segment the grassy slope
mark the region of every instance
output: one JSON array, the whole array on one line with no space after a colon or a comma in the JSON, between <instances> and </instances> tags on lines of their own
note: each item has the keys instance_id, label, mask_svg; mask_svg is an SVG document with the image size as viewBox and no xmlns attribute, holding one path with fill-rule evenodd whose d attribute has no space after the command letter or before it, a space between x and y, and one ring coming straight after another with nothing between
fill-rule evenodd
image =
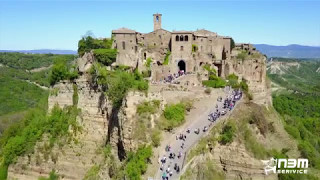
<instances>
[{"instance_id":1,"label":"grassy slope","mask_svg":"<svg viewBox=\"0 0 320 180\"><path fill-rule=\"evenodd\" d=\"M302 157L309 159L311 167L315 168L314 173L320 175L319 171L320 167L320 125L319 121L320 117L320 73L315 71L320 67L320 61L301 61L289 59L277 59L281 62L297 62L301 65L299 68L295 67L291 67L284 71L285 73L281 75L275 74L271 75L269 71L268 75L273 82L283 87L281 91L273 92L273 105L274 107L282 117L285 129L296 141Z\"/></svg>"},{"instance_id":2,"label":"grassy slope","mask_svg":"<svg viewBox=\"0 0 320 180\"><path fill-rule=\"evenodd\" d=\"M299 62L300 66L298 69L296 66L290 67L287 69L281 69L286 73L282 74L270 74L270 71L268 71L268 77L275 83L290 90L296 91L303 92L313 93L320 92L320 73L315 71L320 67L320 61L302 61L283 59L275 59L275 61L286 62Z\"/></svg>"},{"instance_id":3,"label":"grassy slope","mask_svg":"<svg viewBox=\"0 0 320 180\"><path fill-rule=\"evenodd\" d=\"M46 98L48 94L48 92L31 83L27 82L26 80L36 83L40 85L49 87L48 77L51 69L46 69L42 71L32 73L27 71L36 68L47 67L53 64L54 60L58 58L66 58L68 62L72 61L76 57L73 55L64 55L42 54L34 54L12 53L0 53L0 64L3 64L0 68L0 135L8 127L13 123L21 120L29 109L34 107L38 104L40 100Z\"/></svg>"}]
</instances>

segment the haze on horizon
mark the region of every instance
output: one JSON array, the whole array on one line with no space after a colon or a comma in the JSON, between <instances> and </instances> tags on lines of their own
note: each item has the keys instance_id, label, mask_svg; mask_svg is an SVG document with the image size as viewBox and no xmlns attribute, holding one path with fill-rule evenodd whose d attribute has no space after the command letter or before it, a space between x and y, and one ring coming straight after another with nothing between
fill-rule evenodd
<instances>
[{"instance_id":1,"label":"haze on horizon","mask_svg":"<svg viewBox=\"0 0 320 180\"><path fill-rule=\"evenodd\" d=\"M96 37L110 37L112 29L117 29L122 27L126 27L144 33L153 31L152 13L162 13L162 28L170 31L175 30L194 30L203 28L217 33L221 35L230 36L237 42L246 42L256 44L262 44L281 45L296 44L314 46L320 46L320 2L314 1L305 1L307 2L295 1L291 2L287 1L230 1L224 2L174 1L176 2L168 1L154 2L142 1L138 2L126 1L117 2L115 1L97 1L93 2L83 1L46 1L42 2L38 1L11 1L0 1L0 49L13 50L46 49L65 49L76 50L78 41L87 31L91 30Z\"/></svg>"}]
</instances>

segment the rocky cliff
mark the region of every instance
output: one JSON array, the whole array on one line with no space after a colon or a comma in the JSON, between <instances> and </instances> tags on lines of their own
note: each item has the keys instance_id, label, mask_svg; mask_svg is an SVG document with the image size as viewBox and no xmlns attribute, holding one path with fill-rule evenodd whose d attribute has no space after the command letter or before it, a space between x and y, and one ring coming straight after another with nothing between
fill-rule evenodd
<instances>
[{"instance_id":1,"label":"rocky cliff","mask_svg":"<svg viewBox=\"0 0 320 180\"><path fill-rule=\"evenodd\" d=\"M34 153L19 157L16 164L10 165L8 173L8 179L19 179L23 180L32 179L36 179L41 176L47 176L54 169L64 179L82 179L90 168L103 160L102 154L97 152L106 144L106 136L108 128L107 124L108 122L107 112L111 107L104 99L103 93L92 90L87 80L83 76L72 83L68 82L61 82L52 87L58 90L58 94L50 96L48 101L49 111L50 111L56 103L61 107L72 105L73 103L74 85L78 90L78 106L81 110L81 115L76 119L81 128L80 133L74 134L73 140L69 142L60 141L60 145L56 144L50 151L45 151L48 141L46 137L36 144Z\"/></svg>"},{"instance_id":2,"label":"rocky cliff","mask_svg":"<svg viewBox=\"0 0 320 180\"><path fill-rule=\"evenodd\" d=\"M88 171L94 166L104 164L103 148L109 143L112 147L112 152L116 158L115 162L125 158L127 152L137 149L139 143L134 137L136 114L137 105L145 101L159 100L162 110L165 102L160 93L155 92L147 94L136 92L129 92L120 108L114 108L99 86L93 86L90 78L87 72L90 68L94 60L92 53L86 53L83 57L78 59L77 63L81 76L72 82L68 81L61 81L53 86L48 101L49 114L55 105L59 105L61 108L74 105L76 103L81 112L77 118L77 122L80 128L80 132L75 132L69 131L72 135L72 139L68 141L62 137L52 149L48 149L49 139L45 136L36 144L34 152L18 158L17 162L9 167L8 174L8 179L16 179L27 180L36 179L41 176L47 177L52 170L55 170L58 175L64 179L76 180L83 179ZM100 174L100 179L109 179L108 168L104 166L104 172ZM151 119L156 118L159 114L151 115ZM75 96L77 96L77 102L75 102Z\"/></svg>"}]
</instances>

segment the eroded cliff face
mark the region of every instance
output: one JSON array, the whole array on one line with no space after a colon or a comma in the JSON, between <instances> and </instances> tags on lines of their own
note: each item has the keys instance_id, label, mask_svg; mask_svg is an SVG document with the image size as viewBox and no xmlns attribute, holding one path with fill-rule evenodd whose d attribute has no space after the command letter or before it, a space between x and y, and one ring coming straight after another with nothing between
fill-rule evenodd
<instances>
[{"instance_id":1,"label":"eroded cliff face","mask_svg":"<svg viewBox=\"0 0 320 180\"><path fill-rule=\"evenodd\" d=\"M8 173L8 179L22 179L20 180L36 179L41 176L47 176L53 169L64 179L83 179L87 171L95 164L97 164L103 160L102 154L97 152L106 144L106 134L108 129L107 125L108 119L104 111L109 110L110 107L105 100L103 93L93 90L87 80L83 76L73 83L69 82L61 82L52 87L58 89L58 93L55 95L50 95L48 102L49 108L49 112L56 104L62 107L68 106L73 104L73 86L77 86L79 99L78 102L78 106L81 110L81 114L77 117L77 121L81 128L81 130L76 134L73 133L73 139L69 142L64 140L63 138L58 140L58 144L55 144L52 150L45 150L49 140L44 136L41 141L36 144L34 153L19 157L16 164L12 164L9 168Z\"/></svg>"},{"instance_id":2,"label":"eroded cliff face","mask_svg":"<svg viewBox=\"0 0 320 180\"><path fill-rule=\"evenodd\" d=\"M247 82L249 89L250 94L251 93L252 97L252 101L258 104L268 106L272 104L271 91L271 82L267 79L266 70L266 57L259 53L260 52L255 52L255 53L257 57L250 57L246 59L242 60L237 59L233 59L226 64L225 66L225 70L226 76L233 73L237 75L237 77L238 75L240 80L244 80Z\"/></svg>"},{"instance_id":3,"label":"eroded cliff face","mask_svg":"<svg viewBox=\"0 0 320 180\"><path fill-rule=\"evenodd\" d=\"M93 86L90 78L87 72L91 66L94 59L91 53L86 53L83 57L78 59L78 65L81 76L72 82L68 81L63 81L56 84L51 88L51 92L48 101L48 112L50 112L56 104L62 108L74 105L74 95L78 96L76 104L81 111L77 118L77 122L80 128L79 132L74 132L70 129L71 138L62 137L57 142L52 149L48 148L49 144L49 140L46 135L37 143L32 154L27 154L18 158L16 163L11 165L8 170L8 179L31 180L37 179L41 176L48 177L50 172L54 170L62 179L73 180L83 179L88 171L94 166L99 165L103 165L101 172L99 173L100 179L110 179L108 173L108 167L104 165L105 158L103 154L103 148L109 143L112 147L112 152L117 161L124 159L127 152L138 149L139 142L133 136L137 105L143 101L159 100L163 109L165 102L160 93L150 93L148 94L136 92L129 92L120 108L114 108L102 89L98 86ZM153 114L150 119L156 118L160 114Z\"/></svg>"},{"instance_id":4,"label":"eroded cliff face","mask_svg":"<svg viewBox=\"0 0 320 180\"><path fill-rule=\"evenodd\" d=\"M150 93L146 95L145 93L137 92L129 92L126 98L124 99L123 104L118 114L119 127L114 128L111 137L111 143L115 147L117 143L115 142L120 141L121 141L123 145L123 148L126 152L136 150L140 144L134 136L134 131L137 131L135 123L135 121L138 121L137 112L137 105L143 102L146 102L154 100L159 100L160 102L160 109L159 113L164 107L165 101L160 93ZM154 128L154 119L158 118L161 115L158 113L151 115L150 119L151 123L152 124L150 128ZM116 128L120 128L119 134L115 133L117 132L114 132L119 130Z\"/></svg>"}]
</instances>

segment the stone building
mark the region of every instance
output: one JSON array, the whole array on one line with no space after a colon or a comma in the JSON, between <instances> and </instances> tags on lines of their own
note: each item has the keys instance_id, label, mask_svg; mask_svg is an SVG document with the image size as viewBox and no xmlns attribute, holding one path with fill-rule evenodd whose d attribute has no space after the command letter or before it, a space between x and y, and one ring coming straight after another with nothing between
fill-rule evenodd
<instances>
[{"instance_id":1,"label":"stone building","mask_svg":"<svg viewBox=\"0 0 320 180\"><path fill-rule=\"evenodd\" d=\"M118 53L116 63L113 65L124 65L132 67L138 67L140 71L149 69L145 65L147 59L151 57L152 61L150 68L153 80L159 80L170 74L177 73L180 69L188 73L196 73L202 70L202 66L206 64L210 65L218 70L218 75L222 77L226 75L224 70L226 62L231 58L231 37L220 36L216 33L204 29L193 31L175 31L171 32L161 28L162 18L162 14L153 14L154 31L149 33L140 33L130 29L122 28L112 31L112 35L114 39L112 47L118 49ZM170 53L166 62L164 57Z\"/></svg>"}]
</instances>

